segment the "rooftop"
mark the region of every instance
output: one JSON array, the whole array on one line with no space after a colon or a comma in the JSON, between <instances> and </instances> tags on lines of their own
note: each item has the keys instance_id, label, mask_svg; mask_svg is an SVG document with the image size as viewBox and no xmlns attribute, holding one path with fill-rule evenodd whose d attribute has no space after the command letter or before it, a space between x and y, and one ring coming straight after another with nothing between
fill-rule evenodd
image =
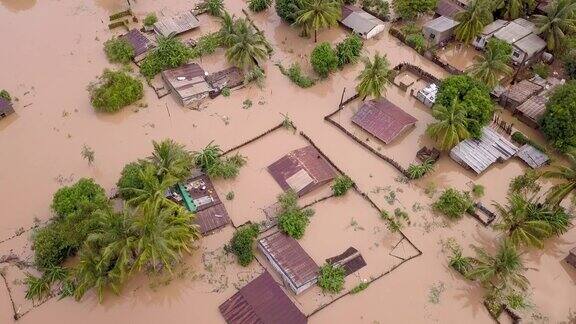
<instances>
[{"instance_id":1,"label":"rooftop","mask_svg":"<svg viewBox=\"0 0 576 324\"><path fill-rule=\"evenodd\" d=\"M506 96L509 100L513 100L517 103L522 103L535 94L542 90L542 86L539 85L528 80L523 80L519 82L510 86L506 92Z\"/></svg>"},{"instance_id":2,"label":"rooftop","mask_svg":"<svg viewBox=\"0 0 576 324\"><path fill-rule=\"evenodd\" d=\"M384 24L381 20L366 12L356 7L352 6L343 6L342 13L342 24L348 27L353 30L357 33L365 35L377 26Z\"/></svg>"},{"instance_id":3,"label":"rooftop","mask_svg":"<svg viewBox=\"0 0 576 324\"><path fill-rule=\"evenodd\" d=\"M384 98L377 100L365 101L356 114L352 117L352 122L387 144L391 143L393 140L405 130L416 123L417 119L405 112L403 110Z\"/></svg>"},{"instance_id":4,"label":"rooftop","mask_svg":"<svg viewBox=\"0 0 576 324\"><path fill-rule=\"evenodd\" d=\"M531 32L530 34L513 44L524 52L530 57L546 48L546 42L541 38L537 35Z\"/></svg>"},{"instance_id":5,"label":"rooftop","mask_svg":"<svg viewBox=\"0 0 576 324\"><path fill-rule=\"evenodd\" d=\"M184 104L188 103L193 97L206 93L209 93L212 89L205 79L206 75L205 71L196 63L189 63L177 68L166 70L161 73L162 77L177 94L180 97Z\"/></svg>"},{"instance_id":6,"label":"rooftop","mask_svg":"<svg viewBox=\"0 0 576 324\"><path fill-rule=\"evenodd\" d=\"M137 29L132 29L126 34L122 36L132 47L134 50L134 56L136 57L141 55L145 53L150 49L154 47L150 40L141 32Z\"/></svg>"},{"instance_id":7,"label":"rooftop","mask_svg":"<svg viewBox=\"0 0 576 324\"><path fill-rule=\"evenodd\" d=\"M167 37L177 35L193 29L199 27L200 23L196 16L190 11L187 11L175 16L163 17L158 20L154 25L154 30L160 35Z\"/></svg>"},{"instance_id":8,"label":"rooftop","mask_svg":"<svg viewBox=\"0 0 576 324\"><path fill-rule=\"evenodd\" d=\"M543 166L548 163L549 157L544 153L529 144L524 144L518 151L516 155L532 168L535 169Z\"/></svg>"},{"instance_id":9,"label":"rooftop","mask_svg":"<svg viewBox=\"0 0 576 324\"><path fill-rule=\"evenodd\" d=\"M537 95L533 96L525 101L519 106L515 110L520 113L524 116L537 124L542 117L546 109L546 104L548 100L544 95Z\"/></svg>"},{"instance_id":10,"label":"rooftop","mask_svg":"<svg viewBox=\"0 0 576 324\"><path fill-rule=\"evenodd\" d=\"M498 19L489 24L485 26L482 32L483 35L488 35L492 34L508 24L508 21L504 20Z\"/></svg>"},{"instance_id":11,"label":"rooftop","mask_svg":"<svg viewBox=\"0 0 576 324\"><path fill-rule=\"evenodd\" d=\"M435 11L438 15L453 18L459 13L465 11L465 9L458 3L452 0L439 0L437 6L436 11Z\"/></svg>"},{"instance_id":12,"label":"rooftop","mask_svg":"<svg viewBox=\"0 0 576 324\"><path fill-rule=\"evenodd\" d=\"M524 19L519 20L517 19L509 23L494 33L494 37L504 41L510 44L513 44L532 33L532 28L528 25Z\"/></svg>"},{"instance_id":13,"label":"rooftop","mask_svg":"<svg viewBox=\"0 0 576 324\"><path fill-rule=\"evenodd\" d=\"M423 27L426 28L440 32L448 31L449 30L453 28L459 24L458 22L448 17L442 16L440 16L426 23Z\"/></svg>"}]
</instances>

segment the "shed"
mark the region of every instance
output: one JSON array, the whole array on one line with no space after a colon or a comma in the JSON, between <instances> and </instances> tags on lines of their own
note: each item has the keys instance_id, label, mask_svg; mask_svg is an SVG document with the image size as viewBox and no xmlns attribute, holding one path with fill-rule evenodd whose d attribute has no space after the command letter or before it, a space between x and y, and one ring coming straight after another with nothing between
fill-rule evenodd
<instances>
[{"instance_id":1,"label":"shed","mask_svg":"<svg viewBox=\"0 0 576 324\"><path fill-rule=\"evenodd\" d=\"M426 23L423 27L423 33L426 39L431 43L435 45L450 39L453 35L454 30L459 23L451 18L443 16L441 16Z\"/></svg>"},{"instance_id":2,"label":"shed","mask_svg":"<svg viewBox=\"0 0 576 324\"><path fill-rule=\"evenodd\" d=\"M130 44L134 51L134 61L137 62L141 61L145 56L146 53L151 49L156 46L150 41L150 39L137 29L131 29L126 35L120 36Z\"/></svg>"},{"instance_id":3,"label":"shed","mask_svg":"<svg viewBox=\"0 0 576 324\"><path fill-rule=\"evenodd\" d=\"M161 73L162 77L169 87L175 94L182 105L187 106L196 101L206 98L213 89L205 80L206 73L197 63L189 63L173 69L166 70Z\"/></svg>"},{"instance_id":4,"label":"shed","mask_svg":"<svg viewBox=\"0 0 576 324\"><path fill-rule=\"evenodd\" d=\"M516 108L515 113L522 121L532 127L537 128L539 127L539 122L546 110L546 104L548 100L546 96L541 94L533 96L528 99Z\"/></svg>"},{"instance_id":5,"label":"shed","mask_svg":"<svg viewBox=\"0 0 576 324\"><path fill-rule=\"evenodd\" d=\"M485 126L482 130L482 135L479 140L471 139L467 139L461 142L451 149L450 154L451 158L461 165L479 174L483 172L495 162L501 162L507 160L516 154L518 150L516 146L489 126Z\"/></svg>"},{"instance_id":6,"label":"shed","mask_svg":"<svg viewBox=\"0 0 576 324\"><path fill-rule=\"evenodd\" d=\"M4 118L11 114L15 112L12 105L11 101L5 99L1 97L0 98L0 119Z\"/></svg>"},{"instance_id":7,"label":"shed","mask_svg":"<svg viewBox=\"0 0 576 324\"><path fill-rule=\"evenodd\" d=\"M523 80L519 82L510 86L503 96L501 97L503 101L502 105L507 108L513 109L522 103L526 102L530 97L539 93L543 88L539 85L528 80Z\"/></svg>"},{"instance_id":8,"label":"shed","mask_svg":"<svg viewBox=\"0 0 576 324\"><path fill-rule=\"evenodd\" d=\"M259 240L258 247L266 257L275 269L282 277L286 287L292 290L295 294L299 294L312 286L317 282L319 267L294 238L280 232L276 232L268 236Z\"/></svg>"},{"instance_id":9,"label":"shed","mask_svg":"<svg viewBox=\"0 0 576 324\"><path fill-rule=\"evenodd\" d=\"M496 32L508 24L509 22L505 20L498 19L489 24L485 26L481 34L474 39L472 43L476 48L483 49L489 40L494 34Z\"/></svg>"},{"instance_id":10,"label":"shed","mask_svg":"<svg viewBox=\"0 0 576 324\"><path fill-rule=\"evenodd\" d=\"M284 190L293 189L300 196L312 191L321 186L331 181L336 175L336 173L328 161L312 146L308 146L303 148L297 149L287 154L269 166L268 171L280 186Z\"/></svg>"},{"instance_id":11,"label":"shed","mask_svg":"<svg viewBox=\"0 0 576 324\"><path fill-rule=\"evenodd\" d=\"M296 306L284 292L281 287L277 284L269 273L266 271L247 284L231 297L218 307L227 324L303 324L307 323L307 318Z\"/></svg>"},{"instance_id":12,"label":"shed","mask_svg":"<svg viewBox=\"0 0 576 324\"><path fill-rule=\"evenodd\" d=\"M346 276L347 276L359 270L367 265L367 264L358 250L353 247L349 247L348 249L341 254L331 258L326 259L326 262L334 265L341 266L345 271Z\"/></svg>"},{"instance_id":13,"label":"shed","mask_svg":"<svg viewBox=\"0 0 576 324\"><path fill-rule=\"evenodd\" d=\"M526 55L526 59L532 58L536 56L544 50L547 46L545 41L537 35L532 33L525 37L515 43L514 42L514 46ZM514 56L514 51L512 55Z\"/></svg>"},{"instance_id":14,"label":"shed","mask_svg":"<svg viewBox=\"0 0 576 324\"><path fill-rule=\"evenodd\" d=\"M364 102L356 114L352 117L352 122L360 127L386 144L390 143L397 137L411 127L415 125L417 119L405 112L403 110L384 98L376 100L372 100Z\"/></svg>"},{"instance_id":15,"label":"shed","mask_svg":"<svg viewBox=\"0 0 576 324\"><path fill-rule=\"evenodd\" d=\"M350 29L355 33L361 37L365 39L369 39L382 32L385 28L384 22L370 14L357 7L350 5L344 5L342 8L341 20L340 21L342 24Z\"/></svg>"},{"instance_id":16,"label":"shed","mask_svg":"<svg viewBox=\"0 0 576 324\"><path fill-rule=\"evenodd\" d=\"M549 158L547 155L531 145L525 143L518 151L516 155L532 168L535 169L541 167L549 163Z\"/></svg>"},{"instance_id":17,"label":"shed","mask_svg":"<svg viewBox=\"0 0 576 324\"><path fill-rule=\"evenodd\" d=\"M239 86L244 84L244 74L242 70L236 67L232 67L210 74L206 78L206 80L211 87L217 92L220 92L224 88L232 89Z\"/></svg>"},{"instance_id":18,"label":"shed","mask_svg":"<svg viewBox=\"0 0 576 324\"><path fill-rule=\"evenodd\" d=\"M456 2L452 0L439 0L437 4L437 7L435 12L437 15L442 16L448 17L454 19L457 14L461 12L465 11L465 9L461 4Z\"/></svg>"},{"instance_id":19,"label":"shed","mask_svg":"<svg viewBox=\"0 0 576 324\"><path fill-rule=\"evenodd\" d=\"M576 247L575 247L570 250L568 255L565 259L565 261L576 269Z\"/></svg>"},{"instance_id":20,"label":"shed","mask_svg":"<svg viewBox=\"0 0 576 324\"><path fill-rule=\"evenodd\" d=\"M164 37L174 36L196 28L200 25L199 21L195 15L191 11L187 11L178 15L165 17L160 18L154 25L154 31L158 34Z\"/></svg>"}]
</instances>

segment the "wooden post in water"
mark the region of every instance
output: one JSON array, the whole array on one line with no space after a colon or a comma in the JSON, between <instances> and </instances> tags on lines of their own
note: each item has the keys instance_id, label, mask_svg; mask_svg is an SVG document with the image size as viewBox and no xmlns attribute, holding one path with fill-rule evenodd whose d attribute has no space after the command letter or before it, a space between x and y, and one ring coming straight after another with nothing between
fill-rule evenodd
<instances>
[{"instance_id":1,"label":"wooden post in water","mask_svg":"<svg viewBox=\"0 0 576 324\"><path fill-rule=\"evenodd\" d=\"M344 87L342 92L341 99L339 106L340 108L342 105L343 101L346 88Z\"/></svg>"}]
</instances>

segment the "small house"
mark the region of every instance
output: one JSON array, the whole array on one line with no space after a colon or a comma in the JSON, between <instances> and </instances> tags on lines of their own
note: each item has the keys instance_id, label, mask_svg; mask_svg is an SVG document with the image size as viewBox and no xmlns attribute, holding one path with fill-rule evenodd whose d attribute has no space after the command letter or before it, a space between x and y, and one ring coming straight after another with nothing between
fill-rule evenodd
<instances>
[{"instance_id":1,"label":"small house","mask_svg":"<svg viewBox=\"0 0 576 324\"><path fill-rule=\"evenodd\" d=\"M382 32L385 28L384 22L359 8L352 5L342 5L342 11L341 18L340 22L345 26L361 37L365 39L369 39Z\"/></svg>"},{"instance_id":2,"label":"small house","mask_svg":"<svg viewBox=\"0 0 576 324\"><path fill-rule=\"evenodd\" d=\"M160 18L153 26L155 32L159 35L165 37L173 36L178 35L196 28L200 25L198 18L191 11L187 11L178 15L165 17Z\"/></svg>"},{"instance_id":3,"label":"small house","mask_svg":"<svg viewBox=\"0 0 576 324\"><path fill-rule=\"evenodd\" d=\"M183 106L187 106L193 103L209 96L209 94L213 89L206 80L206 73L197 63L189 63L179 67L163 71L161 74L162 78Z\"/></svg>"},{"instance_id":4,"label":"small house","mask_svg":"<svg viewBox=\"0 0 576 324\"><path fill-rule=\"evenodd\" d=\"M293 291L295 294L299 294L311 287L317 282L319 267L294 238L280 232L276 232L258 241L258 247L282 278L286 287Z\"/></svg>"},{"instance_id":5,"label":"small house","mask_svg":"<svg viewBox=\"0 0 576 324\"><path fill-rule=\"evenodd\" d=\"M284 190L292 189L300 196L310 192L329 182L336 176L336 172L327 160L312 145L292 151L269 166L268 171L280 186Z\"/></svg>"},{"instance_id":6,"label":"small house","mask_svg":"<svg viewBox=\"0 0 576 324\"><path fill-rule=\"evenodd\" d=\"M514 114L522 121L526 124L534 128L539 128L539 123L546 110L546 104L548 99L545 95L541 94L542 95L536 95L531 97L521 104L515 109Z\"/></svg>"},{"instance_id":7,"label":"small house","mask_svg":"<svg viewBox=\"0 0 576 324\"><path fill-rule=\"evenodd\" d=\"M575 247L570 250L568 255L565 259L565 261L576 269L576 247Z\"/></svg>"},{"instance_id":8,"label":"small house","mask_svg":"<svg viewBox=\"0 0 576 324\"><path fill-rule=\"evenodd\" d=\"M546 47L546 42L537 35L535 34L536 28L534 24L522 18L518 18L510 22L495 32L493 36L512 45L513 50L511 55L513 63L518 64L524 63L533 59L537 58Z\"/></svg>"},{"instance_id":9,"label":"small house","mask_svg":"<svg viewBox=\"0 0 576 324\"><path fill-rule=\"evenodd\" d=\"M352 117L352 122L386 144L389 144L401 134L408 130L410 127L414 127L417 119L405 112L403 110L384 98L376 100L365 101L356 114Z\"/></svg>"},{"instance_id":10,"label":"small house","mask_svg":"<svg viewBox=\"0 0 576 324\"><path fill-rule=\"evenodd\" d=\"M149 50L155 47L155 46L148 37L145 36L140 30L136 29L132 29L126 34L120 37L125 40L130 44L134 51L134 61L137 62L141 61Z\"/></svg>"},{"instance_id":11,"label":"small house","mask_svg":"<svg viewBox=\"0 0 576 324\"><path fill-rule=\"evenodd\" d=\"M214 97L219 94L225 88L232 89L236 87L240 86L244 84L244 74L242 70L236 67L232 67L210 74L206 76L206 80L210 86L215 90L211 93L211 97Z\"/></svg>"},{"instance_id":12,"label":"small house","mask_svg":"<svg viewBox=\"0 0 576 324\"><path fill-rule=\"evenodd\" d=\"M527 101L531 97L541 92L543 87L539 85L528 80L523 80L508 87L508 88L500 98L500 104L505 107L513 110L521 104Z\"/></svg>"},{"instance_id":13,"label":"small house","mask_svg":"<svg viewBox=\"0 0 576 324\"><path fill-rule=\"evenodd\" d=\"M494 163L498 162L502 162L509 159L517 153L519 148L491 127L485 126L482 130L482 134L480 140L472 139L467 139L461 142L451 149L450 153L450 157L455 161L466 168L471 170L478 174L483 172Z\"/></svg>"},{"instance_id":14,"label":"small house","mask_svg":"<svg viewBox=\"0 0 576 324\"><path fill-rule=\"evenodd\" d=\"M460 3L453 0L439 0L437 3L437 7L435 13L439 16L443 16L455 19L455 18L457 14L465 11L465 7Z\"/></svg>"},{"instance_id":15,"label":"small house","mask_svg":"<svg viewBox=\"0 0 576 324\"><path fill-rule=\"evenodd\" d=\"M508 21L498 19L489 24L485 26L482 32L473 40L472 44L478 49L484 49L488 41L494 34L496 32L508 24Z\"/></svg>"},{"instance_id":16,"label":"small house","mask_svg":"<svg viewBox=\"0 0 576 324\"><path fill-rule=\"evenodd\" d=\"M4 118L11 114L15 112L12 105L11 101L8 100L1 97L0 98L0 119Z\"/></svg>"},{"instance_id":17,"label":"small house","mask_svg":"<svg viewBox=\"0 0 576 324\"><path fill-rule=\"evenodd\" d=\"M333 265L338 266L343 268L346 276L347 276L359 270L367 265L366 261L364 259L358 250L353 247L350 247L345 251L341 254L331 258L326 259L326 262Z\"/></svg>"},{"instance_id":18,"label":"small house","mask_svg":"<svg viewBox=\"0 0 576 324\"><path fill-rule=\"evenodd\" d=\"M307 318L290 299L267 271L266 271L237 291L234 295L219 306L219 310L227 324L246 324L250 323L275 324L303 324L307 323Z\"/></svg>"},{"instance_id":19,"label":"small house","mask_svg":"<svg viewBox=\"0 0 576 324\"><path fill-rule=\"evenodd\" d=\"M529 144L524 144L518 151L516 155L528 165L534 169L539 168L549 163L549 158L546 154Z\"/></svg>"},{"instance_id":20,"label":"small house","mask_svg":"<svg viewBox=\"0 0 576 324\"><path fill-rule=\"evenodd\" d=\"M459 23L451 18L445 16L441 16L426 23L423 27L423 31L424 37L428 40L430 44L435 45L439 44L452 38L454 31L456 27Z\"/></svg>"}]
</instances>

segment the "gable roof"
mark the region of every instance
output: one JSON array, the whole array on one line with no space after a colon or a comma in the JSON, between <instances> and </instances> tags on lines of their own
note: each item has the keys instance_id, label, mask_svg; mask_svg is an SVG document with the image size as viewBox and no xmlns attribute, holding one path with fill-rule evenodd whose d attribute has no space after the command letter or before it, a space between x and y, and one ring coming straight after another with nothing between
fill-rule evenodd
<instances>
[{"instance_id":1,"label":"gable roof","mask_svg":"<svg viewBox=\"0 0 576 324\"><path fill-rule=\"evenodd\" d=\"M387 144L391 142L401 133L410 126L414 125L418 120L403 110L384 98L377 100L372 100L364 102L357 113L352 117L352 122Z\"/></svg>"},{"instance_id":2,"label":"gable roof","mask_svg":"<svg viewBox=\"0 0 576 324\"><path fill-rule=\"evenodd\" d=\"M326 259L326 262L330 264L334 264L342 267L345 271L345 275L347 276L357 271L367 265L367 264L358 250L353 247L349 247L346 251L339 255Z\"/></svg>"},{"instance_id":3,"label":"gable roof","mask_svg":"<svg viewBox=\"0 0 576 324\"><path fill-rule=\"evenodd\" d=\"M294 304L275 281L269 273L266 271L243 287L234 295L218 307L227 324L303 324L307 323L307 318Z\"/></svg>"},{"instance_id":4,"label":"gable roof","mask_svg":"<svg viewBox=\"0 0 576 324\"><path fill-rule=\"evenodd\" d=\"M465 9L459 4L451 0L439 0L437 6L436 11L435 11L437 15L453 18L459 13L465 11Z\"/></svg>"},{"instance_id":5,"label":"gable roof","mask_svg":"<svg viewBox=\"0 0 576 324\"><path fill-rule=\"evenodd\" d=\"M198 18L190 11L186 11L178 15L160 18L154 25L154 30L159 34L166 37L177 35L198 27L200 24Z\"/></svg>"},{"instance_id":6,"label":"gable roof","mask_svg":"<svg viewBox=\"0 0 576 324\"><path fill-rule=\"evenodd\" d=\"M546 42L541 38L537 35L531 32L530 34L513 44L524 52L530 57L546 48Z\"/></svg>"},{"instance_id":7,"label":"gable roof","mask_svg":"<svg viewBox=\"0 0 576 324\"><path fill-rule=\"evenodd\" d=\"M529 27L522 21L515 20L515 21L510 22L505 26L494 33L494 37L495 37L508 43L513 44L532 33L532 28Z\"/></svg>"},{"instance_id":8,"label":"gable roof","mask_svg":"<svg viewBox=\"0 0 576 324\"><path fill-rule=\"evenodd\" d=\"M161 73L162 77L177 94L182 99L184 103L194 96L210 92L212 89L205 79L205 72L197 63L189 63L173 69L166 70Z\"/></svg>"},{"instance_id":9,"label":"gable roof","mask_svg":"<svg viewBox=\"0 0 576 324\"><path fill-rule=\"evenodd\" d=\"M506 96L509 100L513 100L517 103L522 103L535 94L542 90L542 86L539 85L528 80L524 79L524 80L510 86L506 92Z\"/></svg>"},{"instance_id":10,"label":"gable roof","mask_svg":"<svg viewBox=\"0 0 576 324\"><path fill-rule=\"evenodd\" d=\"M343 6L342 13L341 23L351 29L355 32L359 34L366 35L373 29L379 25L383 25L383 22L379 19L368 13L358 8L351 6L347 9L343 8L349 6Z\"/></svg>"},{"instance_id":11,"label":"gable roof","mask_svg":"<svg viewBox=\"0 0 576 324\"><path fill-rule=\"evenodd\" d=\"M505 20L498 19L489 24L485 26L482 32L482 34L486 36L494 33L508 24L509 22Z\"/></svg>"},{"instance_id":12,"label":"gable roof","mask_svg":"<svg viewBox=\"0 0 576 324\"><path fill-rule=\"evenodd\" d=\"M548 100L544 95L537 95L531 97L516 108L516 111L520 113L535 123L538 123L544 114L546 110L546 104Z\"/></svg>"},{"instance_id":13,"label":"gable roof","mask_svg":"<svg viewBox=\"0 0 576 324\"><path fill-rule=\"evenodd\" d=\"M447 31L452 29L459 24L458 22L448 17L442 16L440 16L426 23L423 27L432 30L439 32L442 32Z\"/></svg>"},{"instance_id":14,"label":"gable roof","mask_svg":"<svg viewBox=\"0 0 576 324\"><path fill-rule=\"evenodd\" d=\"M134 51L134 56L136 57L146 52L153 47L154 47L150 40L141 32L137 29L132 29L126 34L121 37L127 41L132 47Z\"/></svg>"}]
</instances>

